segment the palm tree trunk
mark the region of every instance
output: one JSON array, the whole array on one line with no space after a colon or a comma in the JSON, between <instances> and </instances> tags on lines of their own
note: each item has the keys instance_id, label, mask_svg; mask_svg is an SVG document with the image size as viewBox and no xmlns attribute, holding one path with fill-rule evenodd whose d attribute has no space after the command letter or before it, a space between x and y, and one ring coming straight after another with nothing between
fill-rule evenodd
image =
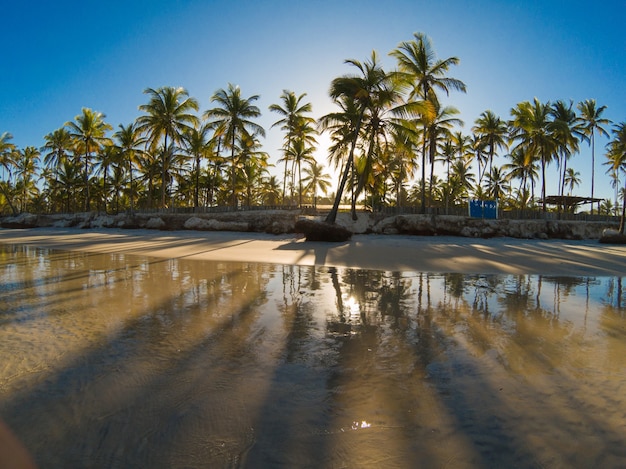
<instances>
[{"instance_id":1,"label":"palm tree trunk","mask_svg":"<svg viewBox=\"0 0 626 469\"><path fill-rule=\"evenodd\" d=\"M200 156L196 154L196 168L195 181L194 202L194 208L197 210L199 206L199 186L200 160Z\"/></svg>"},{"instance_id":2,"label":"palm tree trunk","mask_svg":"<svg viewBox=\"0 0 626 469\"><path fill-rule=\"evenodd\" d=\"M592 138L591 136L592 144L592 163L591 186L591 198L593 199L594 197L594 190L595 168L595 144L594 131L592 128ZM592 199L591 203L591 207L590 214L593 215L594 211L593 203L594 205L594 203Z\"/></svg>"},{"instance_id":3,"label":"palm tree trunk","mask_svg":"<svg viewBox=\"0 0 626 469\"><path fill-rule=\"evenodd\" d=\"M167 130L164 137L164 144L162 162L162 180L161 203L161 207L163 210L166 206L166 197L167 175L167 161L166 161L169 157L167 146L168 142L168 135Z\"/></svg>"},{"instance_id":4,"label":"palm tree trunk","mask_svg":"<svg viewBox=\"0 0 626 469\"><path fill-rule=\"evenodd\" d=\"M232 198L233 210L237 210L237 205L236 182L236 177L235 154L235 131L233 130L232 144L231 151L231 167L232 189Z\"/></svg>"},{"instance_id":5,"label":"palm tree trunk","mask_svg":"<svg viewBox=\"0 0 626 469\"><path fill-rule=\"evenodd\" d=\"M90 193L89 182L88 177L89 179L88 171L89 155L87 151L85 154L85 171L84 169L85 175L84 177L86 190L85 207L85 211L89 213L90 207Z\"/></svg>"},{"instance_id":6,"label":"palm tree trunk","mask_svg":"<svg viewBox=\"0 0 626 469\"><path fill-rule=\"evenodd\" d=\"M354 137L352 141L349 156L335 198L332 208L325 220L328 223L335 223L341 198L344 190L347 179L353 166L353 162L354 154L362 120L364 114L364 110L362 110L359 115L355 131Z\"/></svg>"},{"instance_id":7,"label":"palm tree trunk","mask_svg":"<svg viewBox=\"0 0 626 469\"><path fill-rule=\"evenodd\" d=\"M626 216L626 180L624 183L624 196L622 199L622 218L620 219L619 226L619 230L620 234L624 235L624 230L626 223L625 224Z\"/></svg>"},{"instance_id":8,"label":"palm tree trunk","mask_svg":"<svg viewBox=\"0 0 626 469\"><path fill-rule=\"evenodd\" d=\"M421 193L421 204L420 213L425 214L426 212L426 182L425 178L426 174L426 132L427 128L424 124L423 133L422 156L422 170Z\"/></svg>"}]
</instances>

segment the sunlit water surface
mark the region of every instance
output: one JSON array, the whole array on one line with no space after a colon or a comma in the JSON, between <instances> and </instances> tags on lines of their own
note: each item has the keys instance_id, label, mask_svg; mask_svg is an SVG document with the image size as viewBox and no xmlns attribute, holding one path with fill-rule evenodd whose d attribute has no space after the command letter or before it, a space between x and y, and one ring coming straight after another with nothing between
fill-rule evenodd
<instances>
[{"instance_id":1,"label":"sunlit water surface","mask_svg":"<svg viewBox=\"0 0 626 469\"><path fill-rule=\"evenodd\" d=\"M118 254L73 253L0 245L0 414L28 447L41 467L187 468L192 467L617 467L626 465L626 311L622 278L556 278L537 275L497 276L381 272L362 270L158 259Z\"/></svg>"}]
</instances>

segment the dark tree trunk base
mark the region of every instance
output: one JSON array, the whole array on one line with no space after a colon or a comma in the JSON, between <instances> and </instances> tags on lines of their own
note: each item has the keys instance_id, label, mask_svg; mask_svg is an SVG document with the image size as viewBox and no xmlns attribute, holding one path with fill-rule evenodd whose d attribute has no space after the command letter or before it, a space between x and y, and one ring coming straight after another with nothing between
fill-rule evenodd
<instances>
[{"instance_id":1,"label":"dark tree trunk base","mask_svg":"<svg viewBox=\"0 0 626 469\"><path fill-rule=\"evenodd\" d=\"M618 234L612 234L610 235L606 235L602 236L599 240L600 243L605 244L626 244L626 235Z\"/></svg>"},{"instance_id":2,"label":"dark tree trunk base","mask_svg":"<svg viewBox=\"0 0 626 469\"><path fill-rule=\"evenodd\" d=\"M295 227L295 231L304 234L307 241L343 242L348 240L352 237L352 232L345 228L334 224L304 219L296 221Z\"/></svg>"}]
</instances>

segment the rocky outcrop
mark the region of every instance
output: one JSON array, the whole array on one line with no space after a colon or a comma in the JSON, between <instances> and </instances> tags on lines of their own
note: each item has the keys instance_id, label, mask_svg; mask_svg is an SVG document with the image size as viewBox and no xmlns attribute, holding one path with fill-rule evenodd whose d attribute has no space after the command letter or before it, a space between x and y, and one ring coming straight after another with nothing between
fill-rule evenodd
<instances>
[{"instance_id":1,"label":"rocky outcrop","mask_svg":"<svg viewBox=\"0 0 626 469\"><path fill-rule=\"evenodd\" d=\"M562 221L548 220L518 220L502 219L496 220L454 216L406 215L401 215L383 219L371 227L372 233L389 234L438 235L447 235L480 238L500 237L504 236L528 239L600 239L603 229L615 227L616 223L606 222Z\"/></svg>"},{"instance_id":2,"label":"rocky outcrop","mask_svg":"<svg viewBox=\"0 0 626 469\"><path fill-rule=\"evenodd\" d=\"M339 213L335 224L350 234L400 234L430 236L450 235L475 238L508 237L530 239L602 239L604 229L617 229L617 222L594 222L551 220L538 220L482 219L459 216L407 215L385 216L380 214L359 213L354 221L349 213ZM322 222L323 218L318 216L303 216L299 210L261 210L198 214L140 213L111 215L93 213L85 213L61 215L42 215L26 214L0 218L0 227L9 228L55 227L104 228L223 231L262 232L275 234L303 232L311 226L297 222L303 220Z\"/></svg>"},{"instance_id":3,"label":"rocky outcrop","mask_svg":"<svg viewBox=\"0 0 626 469\"><path fill-rule=\"evenodd\" d=\"M265 211L244 211L203 214L136 213L115 215L99 214L95 212L71 214L45 215L23 214L13 217L0 217L0 227L7 228L32 228L36 227L79 228L108 228L174 230L238 231L265 232L274 234L287 233L293 233L296 222L300 214L300 210L269 210Z\"/></svg>"}]
</instances>

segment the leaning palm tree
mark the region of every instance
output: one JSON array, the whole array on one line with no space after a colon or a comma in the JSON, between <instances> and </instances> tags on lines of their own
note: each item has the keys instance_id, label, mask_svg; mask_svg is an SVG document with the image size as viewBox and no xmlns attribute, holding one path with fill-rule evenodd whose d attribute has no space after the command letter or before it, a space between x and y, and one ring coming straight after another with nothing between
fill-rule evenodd
<instances>
[{"instance_id":1,"label":"leaning palm tree","mask_svg":"<svg viewBox=\"0 0 626 469\"><path fill-rule=\"evenodd\" d=\"M230 171L232 193L231 193L233 209L237 209L237 180L236 176L238 141L255 135L265 136L264 128L250 119L259 117L261 113L258 107L252 103L259 99L259 95L254 95L248 98L244 98L239 87L229 83L227 90L220 89L214 93L210 100L218 105L204 113L204 117L209 120L209 124L215 131L216 135L223 139L224 145L230 147L231 152L230 159L231 166Z\"/></svg>"},{"instance_id":2,"label":"leaning palm tree","mask_svg":"<svg viewBox=\"0 0 626 469\"><path fill-rule=\"evenodd\" d=\"M355 151L366 113L371 106L374 95L388 77L378 62L375 52L372 52L371 59L363 63L354 59L349 59L344 62L357 68L360 73L353 75L346 75L336 78L331 82L330 95L333 100L345 109L351 109L355 112L350 115L348 120L344 120L343 124L347 126L350 143L350 148L332 208L326 218L326 223L334 223L338 212L339 206L349 175L353 168ZM338 117L334 113L321 117L320 124L322 129L331 127L339 121Z\"/></svg>"},{"instance_id":3,"label":"leaning palm tree","mask_svg":"<svg viewBox=\"0 0 626 469\"><path fill-rule=\"evenodd\" d=\"M390 53L398 62L399 78L411 87L409 99L419 98L426 101L432 92L443 91L448 95L451 90L466 92L466 85L460 80L446 76L450 68L460 62L456 56L443 59L438 59L429 38L422 33L414 33L414 39L400 43L397 48ZM426 140L424 139L422 150L422 171L421 212L425 214L426 202L426 192L425 188L426 178ZM426 127L424 127L424 133L426 133Z\"/></svg>"},{"instance_id":4,"label":"leaning palm tree","mask_svg":"<svg viewBox=\"0 0 626 469\"><path fill-rule=\"evenodd\" d=\"M611 168L616 172L620 171L626 174L626 122L623 122L616 125L612 130L613 138L607 145L607 158L610 163ZM622 211L620 223L619 232L621 235L625 235L626 203L626 197L622 197ZM626 194L626 183L624 189L624 194Z\"/></svg>"},{"instance_id":5,"label":"leaning palm tree","mask_svg":"<svg viewBox=\"0 0 626 469\"><path fill-rule=\"evenodd\" d=\"M106 116L98 111L94 111L88 108L83 108L82 113L75 117L74 121L67 122L65 125L68 129L70 135L75 141L78 152L82 152L84 160L83 180L85 187L85 211L90 211L90 186L89 182L91 170L90 162L93 152L98 151L108 140L105 135L107 131L112 130L112 126L104 121Z\"/></svg>"},{"instance_id":6,"label":"leaning palm tree","mask_svg":"<svg viewBox=\"0 0 626 469\"><path fill-rule=\"evenodd\" d=\"M161 207L166 208L167 183L170 179L169 174L170 164L169 157L174 154L172 147L176 144L181 142L183 133L198 123L198 117L191 111L198 111L199 107L197 101L189 96L187 91L181 87L164 87L156 89L148 88L143 93L150 95L150 101L146 104L139 106L139 110L147 114L137 118L138 128L147 135L151 151L154 152L157 148L162 147L161 156Z\"/></svg>"},{"instance_id":7,"label":"leaning palm tree","mask_svg":"<svg viewBox=\"0 0 626 469\"><path fill-rule=\"evenodd\" d=\"M288 90L284 90L281 96L282 106L278 104L273 104L269 106L269 110L277 113L283 117L275 122L272 127L279 126L285 133L283 149L284 156L283 160L285 164L284 168L283 183L283 205L285 201L286 184L290 149L292 149L293 142L298 132L298 128L305 126L310 126L316 121L311 117L304 114L312 112L312 107L311 103L301 103L306 96L306 92L298 96L292 91Z\"/></svg>"},{"instance_id":8,"label":"leaning palm tree","mask_svg":"<svg viewBox=\"0 0 626 469\"><path fill-rule=\"evenodd\" d=\"M591 198L594 199L595 169L595 136L596 132L600 135L608 136L607 132L603 126L610 125L611 120L601 117L607 106L603 106L597 107L595 99L589 99L579 103L577 107L580 112L580 119L585 137L591 146L592 152L591 192ZM593 214L593 202L591 202L591 214Z\"/></svg>"}]
</instances>

